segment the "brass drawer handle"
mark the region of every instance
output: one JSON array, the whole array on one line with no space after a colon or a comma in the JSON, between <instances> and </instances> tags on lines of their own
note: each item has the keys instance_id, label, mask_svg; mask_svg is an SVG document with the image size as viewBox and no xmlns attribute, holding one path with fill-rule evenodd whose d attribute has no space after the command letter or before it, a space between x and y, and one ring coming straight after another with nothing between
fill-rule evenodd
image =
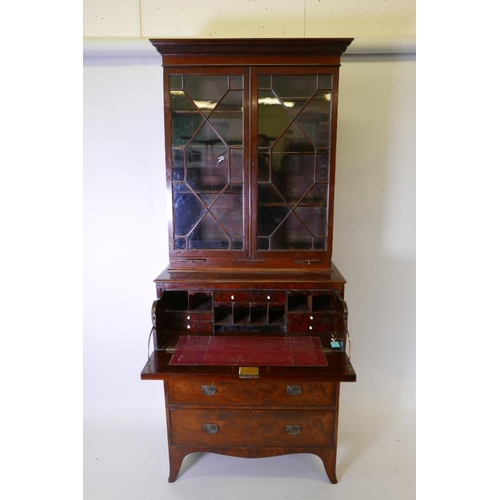
<instances>
[{"instance_id":1,"label":"brass drawer handle","mask_svg":"<svg viewBox=\"0 0 500 500\"><path fill-rule=\"evenodd\" d=\"M290 425L286 425L285 432L290 435L296 435L300 434L301 430L301 426L297 424L292 424Z\"/></svg>"},{"instance_id":2,"label":"brass drawer handle","mask_svg":"<svg viewBox=\"0 0 500 500\"><path fill-rule=\"evenodd\" d=\"M287 394L291 396L297 396L302 394L303 392L302 387L300 386L287 386L286 391Z\"/></svg>"},{"instance_id":3,"label":"brass drawer handle","mask_svg":"<svg viewBox=\"0 0 500 500\"><path fill-rule=\"evenodd\" d=\"M218 433L220 429L218 425L213 423L210 424L206 423L208 424L204 424L203 429L206 433L210 434L214 434Z\"/></svg>"},{"instance_id":4,"label":"brass drawer handle","mask_svg":"<svg viewBox=\"0 0 500 500\"><path fill-rule=\"evenodd\" d=\"M212 396L215 395L218 391L216 387L214 386L208 385L204 385L201 387L201 391L204 395L208 396Z\"/></svg>"}]
</instances>

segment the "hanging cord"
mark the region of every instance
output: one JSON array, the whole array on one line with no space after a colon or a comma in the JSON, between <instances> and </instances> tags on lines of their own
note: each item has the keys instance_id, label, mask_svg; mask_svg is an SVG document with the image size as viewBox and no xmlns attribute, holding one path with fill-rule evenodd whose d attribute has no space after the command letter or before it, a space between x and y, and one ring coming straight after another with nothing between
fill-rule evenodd
<instances>
[{"instance_id":1,"label":"hanging cord","mask_svg":"<svg viewBox=\"0 0 500 500\"><path fill-rule=\"evenodd\" d=\"M150 332L148 339L148 349L147 358L148 360L146 365L149 367L151 365L150 354L150 344L152 335L155 330L155 327L153 326Z\"/></svg>"}]
</instances>

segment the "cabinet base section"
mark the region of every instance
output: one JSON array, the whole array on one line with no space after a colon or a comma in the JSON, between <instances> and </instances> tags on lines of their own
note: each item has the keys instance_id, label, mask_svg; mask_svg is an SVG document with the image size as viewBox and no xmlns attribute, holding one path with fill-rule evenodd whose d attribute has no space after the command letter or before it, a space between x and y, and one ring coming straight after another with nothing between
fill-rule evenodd
<instances>
[{"instance_id":1,"label":"cabinet base section","mask_svg":"<svg viewBox=\"0 0 500 500\"><path fill-rule=\"evenodd\" d=\"M168 481L173 483L178 477L184 458L192 453L199 452L220 454L225 455L242 458L253 458L251 459L293 454L312 454L318 456L322 461L329 481L335 485L338 481L336 475L336 448L332 447L297 447L291 448L269 447L206 447L177 445L173 445L169 447L169 455L170 471Z\"/></svg>"}]
</instances>

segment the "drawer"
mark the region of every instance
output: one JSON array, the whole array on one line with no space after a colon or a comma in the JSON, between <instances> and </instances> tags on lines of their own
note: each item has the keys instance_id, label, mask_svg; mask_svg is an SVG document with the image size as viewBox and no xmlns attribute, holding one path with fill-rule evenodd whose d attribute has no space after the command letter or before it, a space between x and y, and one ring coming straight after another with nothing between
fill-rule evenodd
<instances>
[{"instance_id":1,"label":"drawer","mask_svg":"<svg viewBox=\"0 0 500 500\"><path fill-rule=\"evenodd\" d=\"M245 446L288 447L321 446L329 447L333 445L334 420L332 411L324 410L262 410L258 409L238 410L172 409L170 413L172 444L177 445L216 446Z\"/></svg>"},{"instance_id":2,"label":"drawer","mask_svg":"<svg viewBox=\"0 0 500 500\"><path fill-rule=\"evenodd\" d=\"M269 291L265 290L253 291L248 291L234 290L232 291L218 291L214 292L214 302L221 304L221 303L226 304L234 302L248 304L252 303L267 304L284 304L286 301L286 291Z\"/></svg>"},{"instance_id":3,"label":"drawer","mask_svg":"<svg viewBox=\"0 0 500 500\"><path fill-rule=\"evenodd\" d=\"M211 321L213 316L212 312L201 312L203 313L195 312L190 312L185 311L181 312L169 312L163 313L165 320L170 321ZM161 313L157 313L158 318Z\"/></svg>"},{"instance_id":4,"label":"drawer","mask_svg":"<svg viewBox=\"0 0 500 500\"><path fill-rule=\"evenodd\" d=\"M308 333L312 335L319 333L335 333L335 323L318 323L306 322L302 323L296 322L289 323L287 328L290 333L294 332L299 333Z\"/></svg>"},{"instance_id":5,"label":"drawer","mask_svg":"<svg viewBox=\"0 0 500 500\"><path fill-rule=\"evenodd\" d=\"M192 332L201 333L211 333L213 330L213 323L210 321L194 321L186 320L185 322L177 321L167 322L166 327L167 330L177 332L184 332L188 333Z\"/></svg>"},{"instance_id":6,"label":"drawer","mask_svg":"<svg viewBox=\"0 0 500 500\"><path fill-rule=\"evenodd\" d=\"M169 382L169 404L208 405L212 406L223 405L298 406L334 406L336 383L321 382L280 381L270 382L255 380L226 381L222 380L191 380L177 380Z\"/></svg>"},{"instance_id":7,"label":"drawer","mask_svg":"<svg viewBox=\"0 0 500 500\"><path fill-rule=\"evenodd\" d=\"M338 316L334 314L329 314L309 312L310 313L289 313L288 318L289 322L307 322L316 324L321 323L333 323Z\"/></svg>"}]
</instances>

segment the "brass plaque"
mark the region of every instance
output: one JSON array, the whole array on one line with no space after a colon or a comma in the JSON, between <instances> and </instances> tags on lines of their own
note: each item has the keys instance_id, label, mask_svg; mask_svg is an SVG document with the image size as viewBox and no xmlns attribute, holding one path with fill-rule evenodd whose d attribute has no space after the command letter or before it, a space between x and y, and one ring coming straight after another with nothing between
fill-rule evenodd
<instances>
[{"instance_id":1,"label":"brass plaque","mask_svg":"<svg viewBox=\"0 0 500 500\"><path fill-rule=\"evenodd\" d=\"M259 367L240 367L239 370L239 378L259 378Z\"/></svg>"}]
</instances>

